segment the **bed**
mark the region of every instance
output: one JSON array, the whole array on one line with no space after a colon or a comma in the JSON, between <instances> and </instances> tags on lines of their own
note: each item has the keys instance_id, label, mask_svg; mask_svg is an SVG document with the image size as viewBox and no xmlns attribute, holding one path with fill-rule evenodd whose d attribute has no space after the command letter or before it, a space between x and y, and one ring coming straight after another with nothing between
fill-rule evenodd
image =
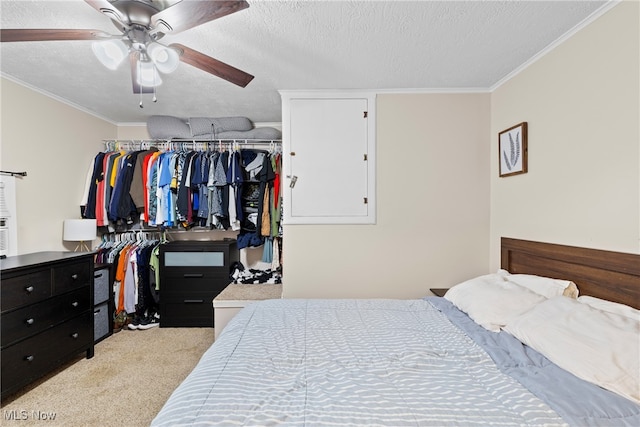
<instances>
[{"instance_id":1,"label":"bed","mask_svg":"<svg viewBox=\"0 0 640 427\"><path fill-rule=\"evenodd\" d=\"M151 424L155 426L207 425L294 426L340 425L363 426L446 426L453 425L640 426L640 406L636 392L640 340L638 311L640 300L640 255L630 254L503 238L501 270L457 285L444 296L410 300L360 299L287 299L262 301L248 306L234 317L184 382L178 386ZM612 346L582 347L583 329L599 338L617 340ZM544 341L539 352L536 333L529 337L527 326L543 330L542 338L559 339L553 346ZM602 370L589 364L600 356L616 358ZM570 320L555 321L549 313L561 306L561 316L571 313ZM485 292L483 286L490 290L487 300L499 307L486 310L485 293L476 299L473 292ZM562 359L555 363L557 352L566 353L572 353L567 370ZM589 332L613 321L614 333ZM568 371L587 363L587 373ZM571 324L569 336L562 336L565 324ZM575 285L581 298L589 296L583 303L573 291ZM491 322L498 323L497 331L490 330ZM588 316L573 318L575 311ZM592 374L604 385L591 381ZM610 388L608 380L612 375L615 380Z\"/></svg>"}]
</instances>

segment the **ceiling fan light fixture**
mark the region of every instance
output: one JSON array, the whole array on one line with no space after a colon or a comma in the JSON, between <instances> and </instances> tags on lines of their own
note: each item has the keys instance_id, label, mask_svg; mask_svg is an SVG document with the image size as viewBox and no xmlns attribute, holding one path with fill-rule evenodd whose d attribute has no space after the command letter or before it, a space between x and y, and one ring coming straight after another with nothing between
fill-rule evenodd
<instances>
[{"instance_id":1,"label":"ceiling fan light fixture","mask_svg":"<svg viewBox=\"0 0 640 427\"><path fill-rule=\"evenodd\" d=\"M92 49L95 55L102 64L109 69L116 70L118 67L128 55L128 46L121 40L114 39L110 40L106 40L92 43Z\"/></svg>"},{"instance_id":2,"label":"ceiling fan light fixture","mask_svg":"<svg viewBox=\"0 0 640 427\"><path fill-rule=\"evenodd\" d=\"M162 80L160 76L156 67L153 62L149 61L139 60L138 65L137 81L138 85L145 87L154 87L158 86L162 84Z\"/></svg>"},{"instance_id":3,"label":"ceiling fan light fixture","mask_svg":"<svg viewBox=\"0 0 640 427\"><path fill-rule=\"evenodd\" d=\"M174 72L178 67L180 60L179 55L175 50L156 42L151 42L147 47L147 54L161 73L168 74Z\"/></svg>"}]
</instances>

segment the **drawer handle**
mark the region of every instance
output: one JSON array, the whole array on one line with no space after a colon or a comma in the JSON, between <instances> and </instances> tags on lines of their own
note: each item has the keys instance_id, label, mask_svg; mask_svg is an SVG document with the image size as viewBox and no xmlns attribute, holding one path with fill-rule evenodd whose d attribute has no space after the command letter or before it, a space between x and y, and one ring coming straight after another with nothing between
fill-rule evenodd
<instances>
[{"instance_id":1,"label":"drawer handle","mask_svg":"<svg viewBox=\"0 0 640 427\"><path fill-rule=\"evenodd\" d=\"M74 307L78 307L79 303L76 301L75 301L70 304Z\"/></svg>"},{"instance_id":2,"label":"drawer handle","mask_svg":"<svg viewBox=\"0 0 640 427\"><path fill-rule=\"evenodd\" d=\"M201 273L186 273L182 276L185 278L202 278L204 275Z\"/></svg>"},{"instance_id":3,"label":"drawer handle","mask_svg":"<svg viewBox=\"0 0 640 427\"><path fill-rule=\"evenodd\" d=\"M24 360L30 362L32 362L34 360L34 356L32 355L27 355L29 356L25 356Z\"/></svg>"},{"instance_id":4,"label":"drawer handle","mask_svg":"<svg viewBox=\"0 0 640 427\"><path fill-rule=\"evenodd\" d=\"M78 278L78 274L74 274L70 277L74 280L77 280Z\"/></svg>"},{"instance_id":5,"label":"drawer handle","mask_svg":"<svg viewBox=\"0 0 640 427\"><path fill-rule=\"evenodd\" d=\"M202 303L205 301L202 299L188 299L184 300L184 303Z\"/></svg>"},{"instance_id":6,"label":"drawer handle","mask_svg":"<svg viewBox=\"0 0 640 427\"><path fill-rule=\"evenodd\" d=\"M35 319L34 318L30 318L26 320L26 324L29 325L33 325L35 323Z\"/></svg>"},{"instance_id":7,"label":"drawer handle","mask_svg":"<svg viewBox=\"0 0 640 427\"><path fill-rule=\"evenodd\" d=\"M101 309L96 309L94 312L94 316L99 314L101 311Z\"/></svg>"},{"instance_id":8,"label":"drawer handle","mask_svg":"<svg viewBox=\"0 0 640 427\"><path fill-rule=\"evenodd\" d=\"M79 335L76 331L76 333L71 334L71 336L73 339L77 339L79 336Z\"/></svg>"},{"instance_id":9,"label":"drawer handle","mask_svg":"<svg viewBox=\"0 0 640 427\"><path fill-rule=\"evenodd\" d=\"M33 292L34 291L34 287L33 286L29 286L25 288L25 291L29 294Z\"/></svg>"},{"instance_id":10,"label":"drawer handle","mask_svg":"<svg viewBox=\"0 0 640 427\"><path fill-rule=\"evenodd\" d=\"M94 276L94 278L100 278L104 275L101 273L95 273Z\"/></svg>"}]
</instances>

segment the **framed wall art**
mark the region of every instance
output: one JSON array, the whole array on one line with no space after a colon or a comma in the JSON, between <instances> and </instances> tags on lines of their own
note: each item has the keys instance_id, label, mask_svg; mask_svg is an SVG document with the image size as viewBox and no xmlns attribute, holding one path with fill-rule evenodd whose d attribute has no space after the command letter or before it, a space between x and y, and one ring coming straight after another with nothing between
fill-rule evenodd
<instances>
[{"instance_id":1,"label":"framed wall art","mask_svg":"<svg viewBox=\"0 0 640 427\"><path fill-rule=\"evenodd\" d=\"M499 133L499 176L504 177L519 174L527 173L527 154L528 150L527 143L527 122L522 122Z\"/></svg>"}]
</instances>

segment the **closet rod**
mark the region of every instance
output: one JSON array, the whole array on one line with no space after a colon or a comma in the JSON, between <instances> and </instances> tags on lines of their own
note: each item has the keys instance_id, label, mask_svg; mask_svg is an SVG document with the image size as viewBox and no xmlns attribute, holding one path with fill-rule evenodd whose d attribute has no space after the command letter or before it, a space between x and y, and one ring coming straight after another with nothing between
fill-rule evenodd
<instances>
[{"instance_id":1,"label":"closet rod","mask_svg":"<svg viewBox=\"0 0 640 427\"><path fill-rule=\"evenodd\" d=\"M279 139L212 139L182 138L180 139L168 139L164 140L160 139L142 139L138 140L134 139L104 139L102 143L126 143L149 144L181 143L229 143L252 144L267 144L280 143L283 141Z\"/></svg>"},{"instance_id":2,"label":"closet rod","mask_svg":"<svg viewBox=\"0 0 640 427\"><path fill-rule=\"evenodd\" d=\"M190 139L171 139L167 140L151 139L134 140L108 139L102 140L108 150L116 150L123 149L127 150L138 149L146 149L152 147L162 149L175 149L176 146L182 149L188 149L207 150L215 148L222 149L224 145L231 145L237 149L244 147L256 148L266 146L277 147L281 147L283 141L276 139L201 139L194 138Z\"/></svg>"},{"instance_id":3,"label":"closet rod","mask_svg":"<svg viewBox=\"0 0 640 427\"><path fill-rule=\"evenodd\" d=\"M22 172L3 171L2 171L0 171L0 174L4 174L14 176L20 176L24 177L27 176L27 172L26 171Z\"/></svg>"}]
</instances>

